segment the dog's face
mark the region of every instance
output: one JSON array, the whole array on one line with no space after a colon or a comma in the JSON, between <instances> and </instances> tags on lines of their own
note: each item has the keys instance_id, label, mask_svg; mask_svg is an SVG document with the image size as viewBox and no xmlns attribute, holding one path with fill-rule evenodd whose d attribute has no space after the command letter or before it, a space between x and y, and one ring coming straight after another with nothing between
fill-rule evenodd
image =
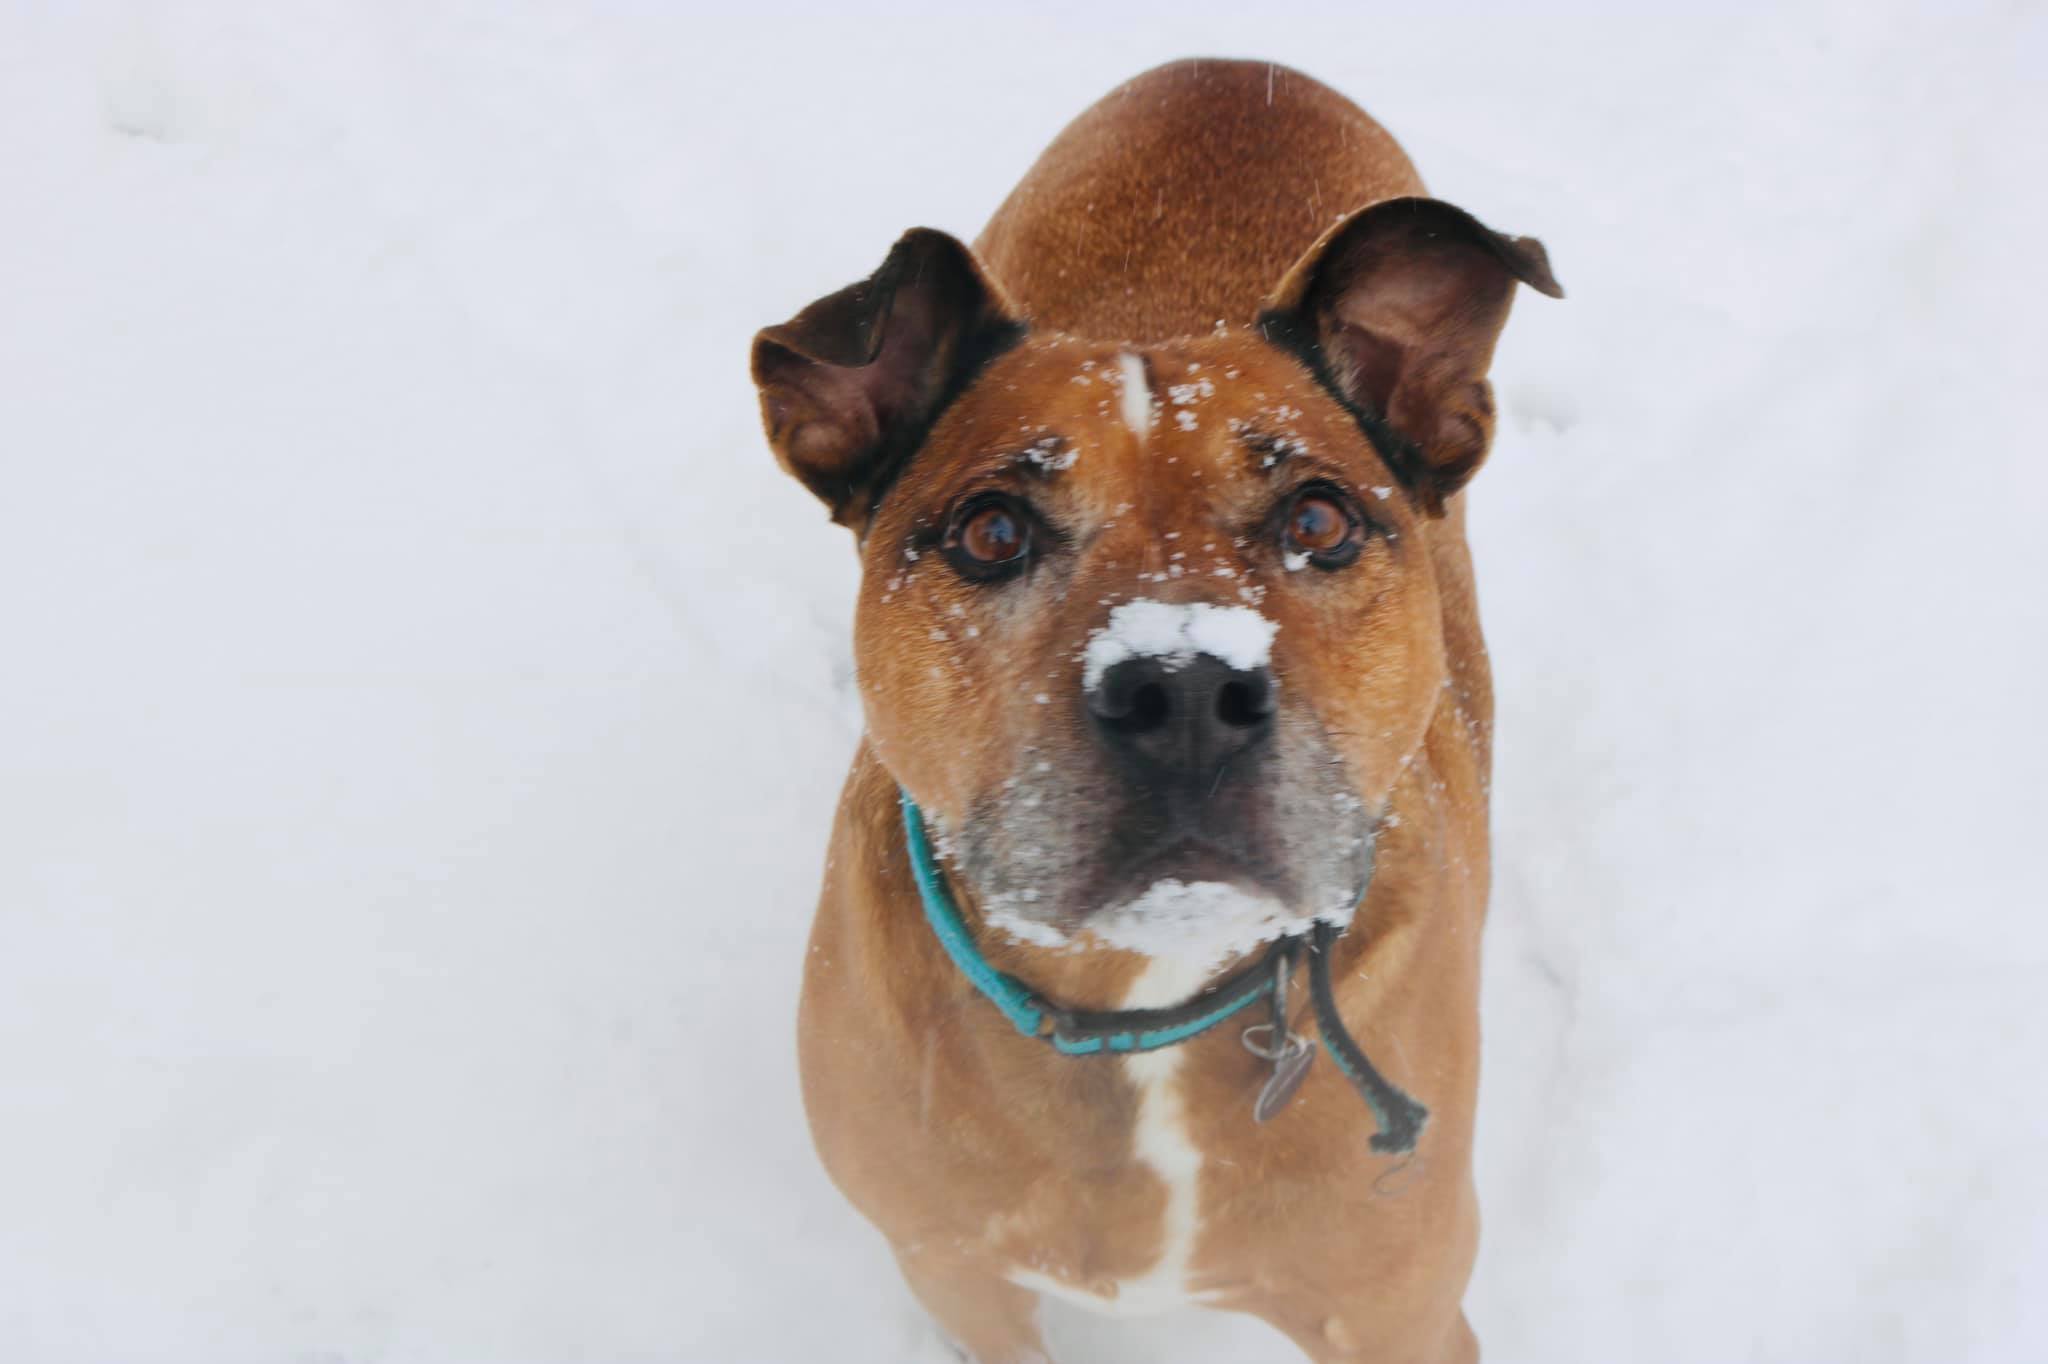
<instances>
[{"instance_id":1,"label":"dog's face","mask_svg":"<svg viewBox=\"0 0 2048 1364\"><path fill-rule=\"evenodd\" d=\"M1442 677L1434 585L1415 510L1357 423L1292 356L1240 333L1141 348L1029 337L994 361L945 413L880 504L867 532L855 644L869 727L878 754L932 816L953 869L992 923L1035 942L1061 943L1080 932L1149 951L1271 933L1299 916L1346 917L1366 885L1374 822L1403 757L1414 748Z\"/></svg>"},{"instance_id":2,"label":"dog's face","mask_svg":"<svg viewBox=\"0 0 2048 1364\"><path fill-rule=\"evenodd\" d=\"M935 233L911 233L877 275L761 335L754 358L771 436L785 464L860 532L864 568L855 650L874 751L928 814L950 874L991 926L1038 946L1098 943L1214 962L1319 917L1342 923L1362 898L1389 792L1421 740L1446 678L1439 606L1425 523L1482 459L1492 423L1484 371L1516 278L1555 290L1537 245L1498 237L1447 205L1408 200L1366 211L1333 233L1282 281L1259 325L1143 347L1032 333L1016 321L962 246Z\"/></svg>"}]
</instances>

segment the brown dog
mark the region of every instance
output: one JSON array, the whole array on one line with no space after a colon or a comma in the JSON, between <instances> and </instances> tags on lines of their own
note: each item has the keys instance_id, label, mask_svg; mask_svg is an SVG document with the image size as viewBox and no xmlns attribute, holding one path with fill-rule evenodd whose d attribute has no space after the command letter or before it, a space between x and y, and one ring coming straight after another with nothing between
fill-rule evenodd
<instances>
[{"instance_id":1,"label":"brown dog","mask_svg":"<svg viewBox=\"0 0 2048 1364\"><path fill-rule=\"evenodd\" d=\"M1329 88L1264 64L1199 60L1141 75L1080 116L1046 151L970 250L935 230L909 232L875 275L760 333L752 361L775 454L861 541L856 650L868 732L841 800L799 1019L805 1098L818 1149L837 1185L888 1238L913 1289L947 1332L982 1364L1040 1359L1039 1293L1125 1312L1190 1301L1262 1316L1316 1359L1471 1360L1477 1349L1460 1307L1478 1236L1469 1161L1478 1050L1476 985L1487 888L1490 692L1458 492L1486 455L1494 418L1486 372L1517 281L1559 295L1542 250L1431 199L1391 136ZM1260 995L1281 1000L1284 1028L1260 1032L1266 1009L1209 1016ZM1326 1041L1339 1063L1308 1068L1288 1033ZM1297 960L1322 972L1322 995L1286 986Z\"/></svg>"}]
</instances>

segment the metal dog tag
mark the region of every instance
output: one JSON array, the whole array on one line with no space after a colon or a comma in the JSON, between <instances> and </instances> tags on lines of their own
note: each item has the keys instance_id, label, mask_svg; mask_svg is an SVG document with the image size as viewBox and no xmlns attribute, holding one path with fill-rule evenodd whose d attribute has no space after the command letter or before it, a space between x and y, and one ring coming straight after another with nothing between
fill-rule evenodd
<instances>
[{"instance_id":1,"label":"metal dog tag","mask_svg":"<svg viewBox=\"0 0 2048 1364\"><path fill-rule=\"evenodd\" d=\"M1293 1098L1302 1084L1315 1057L1315 1051L1306 1039L1299 1036L1289 1036L1286 1045L1273 1062L1273 1072L1259 1093L1253 1112L1254 1121L1262 1123L1278 1114Z\"/></svg>"}]
</instances>

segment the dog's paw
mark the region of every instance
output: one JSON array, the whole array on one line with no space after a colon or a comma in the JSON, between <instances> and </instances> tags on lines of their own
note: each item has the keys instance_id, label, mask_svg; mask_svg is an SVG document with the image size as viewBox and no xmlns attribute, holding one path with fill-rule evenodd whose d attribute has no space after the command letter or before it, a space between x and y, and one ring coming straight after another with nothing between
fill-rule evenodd
<instances>
[{"instance_id":1,"label":"dog's paw","mask_svg":"<svg viewBox=\"0 0 2048 1364\"><path fill-rule=\"evenodd\" d=\"M976 1364L972 1356L962 1347L955 1343L933 1323L925 1322L914 1335L906 1364Z\"/></svg>"}]
</instances>

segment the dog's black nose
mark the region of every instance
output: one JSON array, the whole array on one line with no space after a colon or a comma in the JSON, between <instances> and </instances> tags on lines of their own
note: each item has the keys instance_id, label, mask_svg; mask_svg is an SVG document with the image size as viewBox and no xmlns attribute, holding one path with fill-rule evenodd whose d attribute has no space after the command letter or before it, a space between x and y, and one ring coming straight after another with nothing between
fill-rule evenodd
<instances>
[{"instance_id":1,"label":"dog's black nose","mask_svg":"<svg viewBox=\"0 0 2048 1364\"><path fill-rule=\"evenodd\" d=\"M1169 776L1207 776L1231 758L1268 738L1273 727L1274 682L1269 669L1239 669L1204 653L1182 663L1170 658L1144 657L1126 659L1108 667L1087 694L1087 704L1099 739L1113 752Z\"/></svg>"}]
</instances>

